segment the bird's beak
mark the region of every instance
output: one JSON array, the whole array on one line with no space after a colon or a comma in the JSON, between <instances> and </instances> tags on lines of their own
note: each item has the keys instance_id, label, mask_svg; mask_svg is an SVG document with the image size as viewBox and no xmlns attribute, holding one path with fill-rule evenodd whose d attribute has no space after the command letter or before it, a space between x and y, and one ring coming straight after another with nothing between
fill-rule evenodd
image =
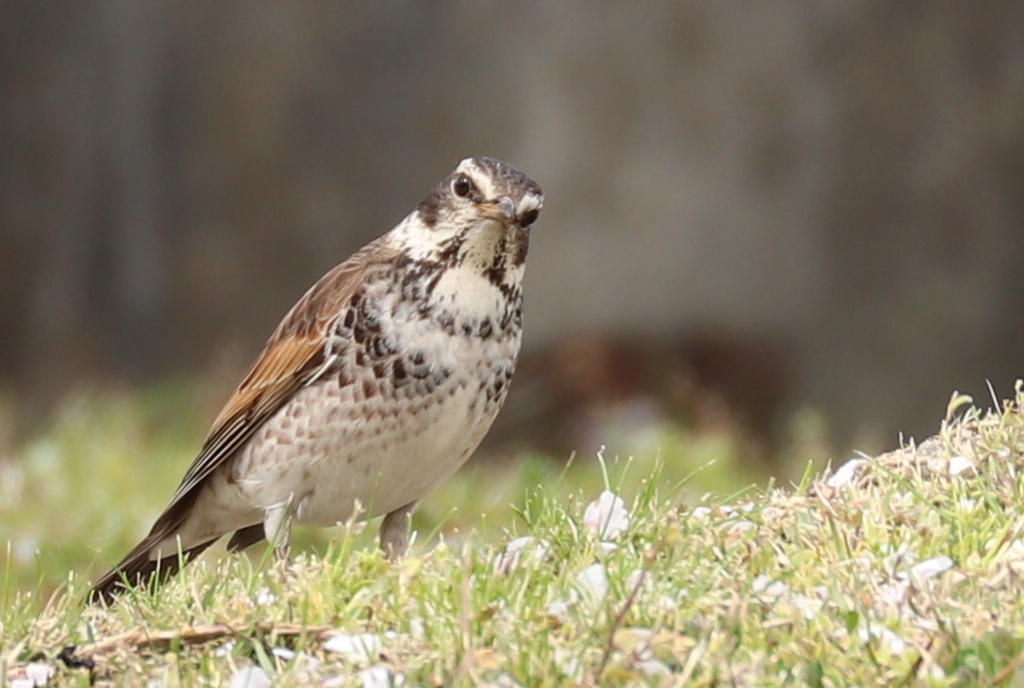
<instances>
[{"instance_id":1,"label":"bird's beak","mask_svg":"<svg viewBox=\"0 0 1024 688\"><path fill-rule=\"evenodd\" d=\"M516 212L515 202L510 197L506 196L495 202L485 202L478 204L484 217L509 225L515 218Z\"/></svg>"}]
</instances>

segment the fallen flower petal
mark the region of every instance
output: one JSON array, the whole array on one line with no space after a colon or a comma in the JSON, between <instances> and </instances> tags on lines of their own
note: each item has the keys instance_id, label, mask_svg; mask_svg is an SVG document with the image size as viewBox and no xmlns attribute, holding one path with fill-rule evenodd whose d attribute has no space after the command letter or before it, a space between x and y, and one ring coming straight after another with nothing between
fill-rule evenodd
<instances>
[{"instance_id":1,"label":"fallen flower petal","mask_svg":"<svg viewBox=\"0 0 1024 688\"><path fill-rule=\"evenodd\" d=\"M596 534L603 540L615 538L627 529L629 525L629 514L622 499L612 492L606 490L601 493L598 499L587 505L584 514L584 526L591 532Z\"/></svg>"},{"instance_id":2,"label":"fallen flower petal","mask_svg":"<svg viewBox=\"0 0 1024 688\"><path fill-rule=\"evenodd\" d=\"M257 666L247 666L242 668L233 675L229 683L229 688L269 688L272 683L271 677L261 668Z\"/></svg>"},{"instance_id":3,"label":"fallen flower petal","mask_svg":"<svg viewBox=\"0 0 1024 688\"><path fill-rule=\"evenodd\" d=\"M333 635L324 642L323 649L327 652L339 654L349 662L357 664L368 664L378 658L382 649L381 639L376 635L367 633L361 634L343 634Z\"/></svg>"}]
</instances>

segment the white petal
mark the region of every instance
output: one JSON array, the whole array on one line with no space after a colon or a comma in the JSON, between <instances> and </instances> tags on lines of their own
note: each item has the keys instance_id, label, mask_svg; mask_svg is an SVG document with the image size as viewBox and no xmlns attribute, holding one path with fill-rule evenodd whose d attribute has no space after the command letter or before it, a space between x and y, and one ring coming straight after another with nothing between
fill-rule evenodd
<instances>
[{"instance_id":1,"label":"white petal","mask_svg":"<svg viewBox=\"0 0 1024 688\"><path fill-rule=\"evenodd\" d=\"M841 488L853 482L865 469L867 465L867 460L859 458L852 458L839 467L826 481L827 485L834 488Z\"/></svg>"},{"instance_id":2,"label":"white petal","mask_svg":"<svg viewBox=\"0 0 1024 688\"><path fill-rule=\"evenodd\" d=\"M552 548L550 543L543 539L530 536L525 536L514 539L507 544L504 551L494 559L493 569L496 574L504 576L519 566L524 556L526 562L541 562L551 555Z\"/></svg>"},{"instance_id":3,"label":"white petal","mask_svg":"<svg viewBox=\"0 0 1024 688\"><path fill-rule=\"evenodd\" d=\"M226 641L212 651L213 656L218 657L226 657L231 655L237 642L234 638Z\"/></svg>"},{"instance_id":4,"label":"white petal","mask_svg":"<svg viewBox=\"0 0 1024 688\"><path fill-rule=\"evenodd\" d=\"M263 587L257 594L255 600L256 604L262 606L271 604L276 600L276 596L269 590Z\"/></svg>"},{"instance_id":5,"label":"white petal","mask_svg":"<svg viewBox=\"0 0 1024 688\"><path fill-rule=\"evenodd\" d=\"M918 677L929 683L944 683L947 675L943 669L933 661L922 666L917 673Z\"/></svg>"},{"instance_id":6,"label":"white petal","mask_svg":"<svg viewBox=\"0 0 1024 688\"><path fill-rule=\"evenodd\" d=\"M391 688L392 685L391 674L387 667L376 665L359 671L359 677L363 688Z\"/></svg>"},{"instance_id":7,"label":"white petal","mask_svg":"<svg viewBox=\"0 0 1024 688\"><path fill-rule=\"evenodd\" d=\"M552 618L563 624L567 623L569 620L569 603L564 601L557 600L548 604L546 610L546 615Z\"/></svg>"},{"instance_id":8,"label":"white petal","mask_svg":"<svg viewBox=\"0 0 1024 688\"><path fill-rule=\"evenodd\" d=\"M645 659L637 663L636 667L639 671L647 676L671 676L671 671L667 665L660 661L655 659Z\"/></svg>"},{"instance_id":9,"label":"white petal","mask_svg":"<svg viewBox=\"0 0 1024 688\"><path fill-rule=\"evenodd\" d=\"M678 608L678 602L673 598L667 595L662 595L656 600L655 605L657 609L668 612L675 612Z\"/></svg>"},{"instance_id":10,"label":"white petal","mask_svg":"<svg viewBox=\"0 0 1024 688\"><path fill-rule=\"evenodd\" d=\"M823 608L824 604L821 600L815 599L799 594L795 594L786 600L795 608L799 611L805 619L810 620Z\"/></svg>"},{"instance_id":11,"label":"white petal","mask_svg":"<svg viewBox=\"0 0 1024 688\"><path fill-rule=\"evenodd\" d=\"M759 597L767 601L776 600L790 593L790 588L784 583L762 573L754 579L751 586L753 593Z\"/></svg>"},{"instance_id":12,"label":"white petal","mask_svg":"<svg viewBox=\"0 0 1024 688\"><path fill-rule=\"evenodd\" d=\"M479 688L523 688L509 673L502 673L493 682L487 683L479 684Z\"/></svg>"},{"instance_id":13,"label":"white petal","mask_svg":"<svg viewBox=\"0 0 1024 688\"><path fill-rule=\"evenodd\" d=\"M906 642L899 636L888 628L883 628L879 636L882 642L893 656L897 656L903 654L906 648Z\"/></svg>"},{"instance_id":14,"label":"white petal","mask_svg":"<svg viewBox=\"0 0 1024 688\"><path fill-rule=\"evenodd\" d=\"M379 657L382 649L381 639L376 635L367 633L361 634L343 634L333 635L324 642L323 649L328 652L339 654L346 660L355 664L368 664Z\"/></svg>"},{"instance_id":15,"label":"white petal","mask_svg":"<svg viewBox=\"0 0 1024 688\"><path fill-rule=\"evenodd\" d=\"M235 673L232 677L229 683L229 688L269 688L272 683L271 677L261 668L257 666L246 666Z\"/></svg>"},{"instance_id":16,"label":"white petal","mask_svg":"<svg viewBox=\"0 0 1024 688\"><path fill-rule=\"evenodd\" d=\"M949 462L948 469L950 476L957 476L969 470L973 470L975 466L972 460L962 455L958 455L951 458Z\"/></svg>"},{"instance_id":17,"label":"white petal","mask_svg":"<svg viewBox=\"0 0 1024 688\"><path fill-rule=\"evenodd\" d=\"M25 671L26 677L32 681L33 685L39 687L46 686L55 675L57 671L54 665L44 662L30 662L25 667Z\"/></svg>"},{"instance_id":18,"label":"white petal","mask_svg":"<svg viewBox=\"0 0 1024 688\"><path fill-rule=\"evenodd\" d=\"M906 648L906 642L891 630L878 624L873 623L866 627L862 627L858 629L858 635L861 641L866 643L872 640L877 640L894 656L902 655Z\"/></svg>"},{"instance_id":19,"label":"white petal","mask_svg":"<svg viewBox=\"0 0 1024 688\"><path fill-rule=\"evenodd\" d=\"M909 592L909 584L902 581L890 582L879 587L875 599L876 605L895 606L902 605L905 601Z\"/></svg>"},{"instance_id":20,"label":"white petal","mask_svg":"<svg viewBox=\"0 0 1024 688\"><path fill-rule=\"evenodd\" d=\"M595 610L604 600L608 592L608 581L605 567L599 563L595 563L582 570L576 577L576 586L580 593L583 602Z\"/></svg>"},{"instance_id":21,"label":"white petal","mask_svg":"<svg viewBox=\"0 0 1024 688\"><path fill-rule=\"evenodd\" d=\"M727 525L726 532L729 534L737 535L746 532L755 528L756 524L748 520L738 520Z\"/></svg>"},{"instance_id":22,"label":"white petal","mask_svg":"<svg viewBox=\"0 0 1024 688\"><path fill-rule=\"evenodd\" d=\"M579 651L564 647L556 647L552 659L564 676L572 678L576 676L580 670L580 655Z\"/></svg>"},{"instance_id":23,"label":"white petal","mask_svg":"<svg viewBox=\"0 0 1024 688\"><path fill-rule=\"evenodd\" d=\"M937 576L947 571L953 567L954 562L949 556L938 556L922 561L910 568L910 575L912 579L923 581Z\"/></svg>"},{"instance_id":24,"label":"white petal","mask_svg":"<svg viewBox=\"0 0 1024 688\"><path fill-rule=\"evenodd\" d=\"M584 526L591 532L596 534L602 539L614 539L628 528L630 517L623 500L612 492L604 490L596 501L589 503L584 512Z\"/></svg>"}]
</instances>

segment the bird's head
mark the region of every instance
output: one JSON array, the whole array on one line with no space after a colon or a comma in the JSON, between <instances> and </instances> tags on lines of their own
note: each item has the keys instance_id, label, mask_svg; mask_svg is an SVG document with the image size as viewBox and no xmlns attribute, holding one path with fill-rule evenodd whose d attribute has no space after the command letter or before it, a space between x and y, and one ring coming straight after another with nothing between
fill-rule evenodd
<instances>
[{"instance_id":1,"label":"bird's head","mask_svg":"<svg viewBox=\"0 0 1024 688\"><path fill-rule=\"evenodd\" d=\"M510 164L488 157L472 157L462 160L454 171L430 192L398 230L405 245L419 260L434 260L457 265L467 260L482 266L492 265L501 256L507 256L509 263L520 265L525 260L530 228L537 219L543 203L543 193L538 183Z\"/></svg>"}]
</instances>

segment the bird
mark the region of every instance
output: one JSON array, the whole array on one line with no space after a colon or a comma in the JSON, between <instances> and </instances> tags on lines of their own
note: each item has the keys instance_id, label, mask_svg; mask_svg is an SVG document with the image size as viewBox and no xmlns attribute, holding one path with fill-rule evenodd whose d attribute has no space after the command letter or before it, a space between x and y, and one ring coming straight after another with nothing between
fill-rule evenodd
<instances>
[{"instance_id":1,"label":"bird","mask_svg":"<svg viewBox=\"0 0 1024 688\"><path fill-rule=\"evenodd\" d=\"M522 283L531 232L545 199L540 185L511 164L489 157L470 157L461 161L404 219L325 274L289 310L215 420L199 452L169 502L141 542L91 587L89 602L110 603L126 591L145 586L154 590L223 536L231 534L226 549L237 552L266 539L279 559L287 559L292 524L327 527L357 515L364 520L381 514L380 547L390 560L406 554L410 517L417 502L453 474L479 446L505 400L517 362L522 336Z\"/></svg>"}]
</instances>

